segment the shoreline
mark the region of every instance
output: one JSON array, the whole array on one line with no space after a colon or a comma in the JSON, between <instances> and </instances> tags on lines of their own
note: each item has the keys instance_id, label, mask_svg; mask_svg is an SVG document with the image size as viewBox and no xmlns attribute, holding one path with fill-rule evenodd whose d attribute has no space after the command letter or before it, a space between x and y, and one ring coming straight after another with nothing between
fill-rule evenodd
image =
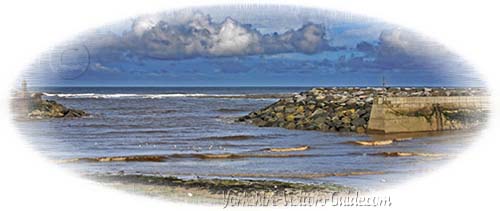
<instances>
[{"instance_id":1,"label":"shoreline","mask_svg":"<svg viewBox=\"0 0 500 211\"><path fill-rule=\"evenodd\" d=\"M346 194L354 193L355 189L339 185L326 183L322 184L312 184L291 182L287 182L272 180L234 179L208 178L184 179L172 176L161 176L130 174L92 174L83 176L100 184L127 192L175 202L179 202L196 203L214 205L227 205L228 195L243 195L247 196L256 195L263 195L274 196L277 194L284 194L290 197L298 197L305 194L309 197L315 197L326 196L339 193Z\"/></svg>"},{"instance_id":2,"label":"shoreline","mask_svg":"<svg viewBox=\"0 0 500 211\"><path fill-rule=\"evenodd\" d=\"M91 137L105 136L111 139L122 133L141 134L135 139L119 139L115 142L94 142L98 145L114 150L109 154L91 153L82 157L63 159L60 163L82 163L83 167L92 163L102 163L102 173L90 172L82 175L107 186L133 193L171 201L203 203L208 204L224 204L225 193L230 192L276 193L285 192L292 196L307 192L314 196L356 190L363 192L368 191L364 186L343 178L352 177L367 177L369 184L377 182L385 183L385 175L393 174L385 163L391 159L434 160L447 159L449 154L418 148L419 143L412 144L413 139L436 136L463 131L435 131L385 134L371 133L361 133L352 130L352 126L365 118L360 126L364 129L367 122L369 102L373 102L371 95L378 91L348 89L332 91L318 89L315 95L303 94L289 95L264 108L273 108L271 114L276 113L278 123L284 118L283 122L297 126L299 121L306 120L318 125L327 125L340 120L345 130L321 130L306 127L303 131L314 131L319 133L303 135L304 139L288 136L289 130L279 130L263 133L250 133L238 128L247 128L250 132L256 128L252 121L237 121L247 108L263 105L268 101L251 104L233 103L222 106L218 103L206 111L195 106L196 100L187 112L163 105L167 102L184 107L184 99L167 101L150 101L159 104L148 108L149 113L123 113L128 117L149 118L157 112L169 111L158 115L157 122L162 122L174 112L179 112L179 122L183 118L191 118L191 111L208 112L211 116L201 116L215 121L199 125L189 122L189 126L203 130L209 125L216 123L219 130L225 131L227 124L237 125L230 133L213 133L203 134L195 133L182 141L170 139L156 139L162 134L168 133L163 124L148 127L147 131L128 127L137 125L128 123L108 131L101 131L102 127L112 126L95 117L94 126L89 129ZM142 172L175 172L176 165L157 165L158 162L183 161L189 165L197 165L201 162L206 162L206 166L217 168L217 162L223 162L230 167L238 167L239 163L246 162L265 163L256 159L267 159L276 165L268 166L264 170L248 165L250 172L240 172L233 168L223 169L211 175L199 173L205 171L196 168L186 171L186 175L167 173L163 176L156 174L141 174L133 165L128 168L120 168L130 162L146 168ZM329 164L348 160L352 157L358 159L378 161L374 167L356 163L346 166L336 167ZM242 150L238 148L239 142L261 140L268 140L256 145L249 145L248 149ZM83 105L85 109L87 99L75 101L60 101L73 106ZM143 103L131 107L119 107L125 111L145 109ZM309 169L308 162L317 160L328 161ZM226 114L231 121L219 121L225 116L218 113L212 115L211 111L234 113ZM329 142L329 134L347 140L336 142ZM113 151L127 146L142 148L131 151ZM228 96L194 96L188 98L231 98ZM419 95L431 94L436 91L439 96L442 90L423 90ZM251 95L245 95L260 98L267 96L277 97L273 94ZM394 93L409 93L416 90L395 90ZM285 167L286 171L273 171L276 166ZM343 152L338 154L335 153L337 143ZM98 100L90 104L102 105L104 100ZM162 151L146 151L150 148L156 150L157 144ZM128 101L105 101L123 103L129 106ZM318 140L305 143L311 136ZM325 167L332 168L331 172L324 172ZM294 127L280 127L284 129L298 129ZM61 125L71 127L72 123L66 123ZM187 165L179 162L180 169ZM88 124L86 119L82 118L81 122ZM292 138L291 142L279 142ZM114 114L110 108L101 112L107 111ZM301 166L297 165L300 161L305 163ZM304 174L294 174L298 172L309 172ZM351 94L355 100L349 101ZM263 122L271 120L263 117ZM303 134L297 130L293 134ZM179 133L172 133L172 138ZM106 169L111 167L117 171ZM264 117L269 113L263 112ZM277 104L284 101L284 105ZM288 166L295 166L291 170ZM293 173L282 174L289 171Z\"/></svg>"}]
</instances>

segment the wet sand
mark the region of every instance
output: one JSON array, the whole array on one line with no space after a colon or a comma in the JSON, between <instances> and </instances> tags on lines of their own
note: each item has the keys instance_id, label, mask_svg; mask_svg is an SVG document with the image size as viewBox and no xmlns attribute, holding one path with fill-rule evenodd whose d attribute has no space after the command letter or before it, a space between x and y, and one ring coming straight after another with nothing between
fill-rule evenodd
<instances>
[{"instance_id":1,"label":"wet sand","mask_svg":"<svg viewBox=\"0 0 500 211\"><path fill-rule=\"evenodd\" d=\"M100 98L87 98L82 94L96 91L79 88L72 91L64 90L60 93L82 96L70 97L55 96L51 98L66 105L87 111L93 115L88 118L75 119L70 121L62 120L21 122L19 127L33 137L33 144L63 166L78 171L84 175L97 174L105 177L105 184L132 191L178 201L193 200L190 195L201 195L199 200L220 199L224 195L213 191L220 189L220 185L205 186L201 183L215 183L224 180L249 181L253 185L268 186L275 181L297 184L334 184L370 191L405 182L413 175L424 175L423 171L436 168L459 154L471 141L475 135L469 131L448 131L394 134L360 133L292 130L276 127L258 127L233 122L240 116L268 105L281 97L263 93L251 94L229 91L205 94L204 89L187 92L194 97L161 97L163 93L177 93L167 88L144 94L159 95L159 98L121 97L119 93L143 93L144 89L99 91ZM178 177L184 179L176 184L157 184L158 175ZM198 187L187 185L197 176L204 178ZM229 99L244 96L248 99ZM156 177L144 180L149 174ZM140 175L135 178L123 175ZM298 186L291 186L299 190L303 190ZM198 92L204 94L196 98ZM286 93L292 93L297 91L291 90Z\"/></svg>"},{"instance_id":2,"label":"wet sand","mask_svg":"<svg viewBox=\"0 0 500 211\"><path fill-rule=\"evenodd\" d=\"M171 177L140 175L112 174L106 175L98 174L87 175L87 177L107 186L126 191L131 193L145 195L160 199L178 202L194 203L198 203L211 205L226 206L228 202L228 196L243 193L249 196L256 194L260 196L267 195L285 194L290 197L295 197L304 194L311 197L318 196L326 196L339 193L352 193L354 189L337 185L329 184L312 184L296 183L267 180L220 179L197 178L195 179L182 179L175 177Z\"/></svg>"}]
</instances>

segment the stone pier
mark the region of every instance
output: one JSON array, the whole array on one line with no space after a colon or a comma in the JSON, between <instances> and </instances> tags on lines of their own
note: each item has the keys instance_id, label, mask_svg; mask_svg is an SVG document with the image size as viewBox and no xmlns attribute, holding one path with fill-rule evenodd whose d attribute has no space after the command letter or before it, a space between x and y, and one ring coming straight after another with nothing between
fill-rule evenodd
<instances>
[{"instance_id":1,"label":"stone pier","mask_svg":"<svg viewBox=\"0 0 500 211\"><path fill-rule=\"evenodd\" d=\"M394 133L409 132L434 131L449 130L471 128L479 125L486 117L489 109L488 96L438 96L434 97L377 97L374 101L368 123L368 132Z\"/></svg>"}]
</instances>

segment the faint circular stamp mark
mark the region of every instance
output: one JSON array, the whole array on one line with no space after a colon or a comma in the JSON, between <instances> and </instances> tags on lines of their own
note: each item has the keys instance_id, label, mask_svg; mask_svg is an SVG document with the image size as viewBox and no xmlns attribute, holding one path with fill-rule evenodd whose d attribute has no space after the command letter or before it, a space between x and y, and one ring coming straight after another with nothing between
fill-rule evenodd
<instances>
[{"instance_id":1,"label":"faint circular stamp mark","mask_svg":"<svg viewBox=\"0 0 500 211\"><path fill-rule=\"evenodd\" d=\"M76 79L83 75L89 68L90 64L90 52L87 46L83 44L67 44L53 49L50 55L49 62L51 70L59 77L63 79L71 80Z\"/></svg>"}]
</instances>

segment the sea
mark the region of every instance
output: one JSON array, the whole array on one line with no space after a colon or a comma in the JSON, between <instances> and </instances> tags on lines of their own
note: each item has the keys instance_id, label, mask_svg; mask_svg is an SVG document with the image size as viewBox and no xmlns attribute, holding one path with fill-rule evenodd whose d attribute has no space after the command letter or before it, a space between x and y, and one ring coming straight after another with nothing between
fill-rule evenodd
<instances>
[{"instance_id":1,"label":"sea","mask_svg":"<svg viewBox=\"0 0 500 211\"><path fill-rule=\"evenodd\" d=\"M411 139L384 146L362 146L349 143L353 141L392 138L381 135L295 130L271 127L261 127L234 121L240 117L280 100L272 97L278 94L293 94L308 90L312 87L37 87L35 91L43 92L45 99L54 100L68 107L83 110L91 115L83 118L68 118L22 121L16 123L20 131L32 145L43 154L63 167L84 174L123 174L173 176L184 178L219 178L269 180L317 184L336 184L363 190L379 190L426 176L461 154L474 140L475 132L464 131L405 134L400 136ZM136 155L164 155L168 158L161 162L60 162L75 159ZM381 152L412 152L432 154L439 156L423 156L389 157L372 155ZM265 149L295 147L309 145L309 150L290 152L270 152ZM232 154L245 156L220 159L203 159L198 156L207 154ZM283 156L263 156L271 153Z\"/></svg>"}]
</instances>

